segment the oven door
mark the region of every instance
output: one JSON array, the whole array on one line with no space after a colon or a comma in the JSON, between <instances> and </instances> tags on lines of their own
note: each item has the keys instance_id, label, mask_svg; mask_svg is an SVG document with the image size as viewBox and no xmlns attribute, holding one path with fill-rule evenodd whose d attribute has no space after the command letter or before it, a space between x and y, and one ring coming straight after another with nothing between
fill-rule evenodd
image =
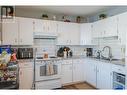
<instances>
[{"instance_id":1,"label":"oven door","mask_svg":"<svg viewBox=\"0 0 127 95\"><path fill-rule=\"evenodd\" d=\"M40 62L36 62L35 65L35 81L38 81L51 80L60 78L61 74L61 63L58 61L50 61L52 62L48 61L38 61ZM47 75L47 72L46 69L47 71L46 67L47 69L46 65L50 62L53 66L54 74L50 75Z\"/></svg>"}]
</instances>

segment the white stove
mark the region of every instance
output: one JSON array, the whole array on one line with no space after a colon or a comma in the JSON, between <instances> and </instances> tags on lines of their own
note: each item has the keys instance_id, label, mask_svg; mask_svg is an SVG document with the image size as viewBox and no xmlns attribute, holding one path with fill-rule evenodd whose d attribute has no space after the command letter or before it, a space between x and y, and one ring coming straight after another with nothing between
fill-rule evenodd
<instances>
[{"instance_id":1,"label":"white stove","mask_svg":"<svg viewBox=\"0 0 127 95\"><path fill-rule=\"evenodd\" d=\"M50 89L61 88L62 84L61 83L61 60L58 60L58 58L51 58L43 59L42 57L38 57L37 59L36 57L35 64L35 89Z\"/></svg>"}]
</instances>

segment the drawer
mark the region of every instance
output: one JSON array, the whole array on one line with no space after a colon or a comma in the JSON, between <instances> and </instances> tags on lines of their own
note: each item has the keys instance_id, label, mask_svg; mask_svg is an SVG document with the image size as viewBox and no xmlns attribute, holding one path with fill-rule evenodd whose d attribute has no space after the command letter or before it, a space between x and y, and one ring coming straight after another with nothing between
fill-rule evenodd
<instances>
[{"instance_id":1,"label":"drawer","mask_svg":"<svg viewBox=\"0 0 127 95\"><path fill-rule=\"evenodd\" d=\"M48 89L61 88L62 84L61 85L61 80L59 79L55 79L57 80L46 81L36 82L35 85L35 89Z\"/></svg>"},{"instance_id":2,"label":"drawer","mask_svg":"<svg viewBox=\"0 0 127 95\"><path fill-rule=\"evenodd\" d=\"M32 62L19 62L19 68L32 68L34 63Z\"/></svg>"},{"instance_id":3,"label":"drawer","mask_svg":"<svg viewBox=\"0 0 127 95\"><path fill-rule=\"evenodd\" d=\"M62 64L72 64L72 60L63 60Z\"/></svg>"},{"instance_id":4,"label":"drawer","mask_svg":"<svg viewBox=\"0 0 127 95\"><path fill-rule=\"evenodd\" d=\"M126 71L124 66L117 65L113 64L112 67L112 71L114 71L118 73L126 74Z\"/></svg>"}]
</instances>

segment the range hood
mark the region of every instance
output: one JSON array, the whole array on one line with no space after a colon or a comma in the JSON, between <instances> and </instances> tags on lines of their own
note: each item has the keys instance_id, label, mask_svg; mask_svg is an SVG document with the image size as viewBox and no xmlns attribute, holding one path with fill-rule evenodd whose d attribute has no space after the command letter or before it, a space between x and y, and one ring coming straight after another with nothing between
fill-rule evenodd
<instances>
[{"instance_id":1,"label":"range hood","mask_svg":"<svg viewBox=\"0 0 127 95\"><path fill-rule=\"evenodd\" d=\"M48 33L42 32L37 32L35 33L34 31L34 38L37 39L35 38L39 39L43 38L41 39L46 38L55 38L53 39L57 38L58 34L57 36L57 33L52 33L46 32Z\"/></svg>"}]
</instances>

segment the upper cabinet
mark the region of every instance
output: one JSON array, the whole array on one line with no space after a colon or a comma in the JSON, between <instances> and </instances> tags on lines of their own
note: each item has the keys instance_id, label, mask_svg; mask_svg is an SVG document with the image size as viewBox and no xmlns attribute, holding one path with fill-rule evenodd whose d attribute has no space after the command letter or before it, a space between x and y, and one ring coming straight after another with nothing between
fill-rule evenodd
<instances>
[{"instance_id":1,"label":"upper cabinet","mask_svg":"<svg viewBox=\"0 0 127 95\"><path fill-rule=\"evenodd\" d=\"M118 15L118 38L119 36L118 40L120 41L120 44L125 45L126 43L126 38L127 26L126 27L127 23L127 13L123 13L123 14Z\"/></svg>"},{"instance_id":2,"label":"upper cabinet","mask_svg":"<svg viewBox=\"0 0 127 95\"><path fill-rule=\"evenodd\" d=\"M105 20L105 24L104 31L103 34L104 32L103 37L107 37L118 36L118 32L117 23L117 16L112 16L114 17L110 17L106 19Z\"/></svg>"},{"instance_id":3,"label":"upper cabinet","mask_svg":"<svg viewBox=\"0 0 127 95\"><path fill-rule=\"evenodd\" d=\"M80 29L79 24L75 23L61 22L58 22L58 33L57 44L60 45L79 45L79 38L80 34L79 29L79 27Z\"/></svg>"},{"instance_id":4,"label":"upper cabinet","mask_svg":"<svg viewBox=\"0 0 127 95\"><path fill-rule=\"evenodd\" d=\"M16 17L15 20L11 21L13 22L9 21L12 19L4 19L4 22L2 24L2 44L5 45L9 45L7 44L12 45L33 45L33 23L32 19L28 18L24 18Z\"/></svg>"},{"instance_id":5,"label":"upper cabinet","mask_svg":"<svg viewBox=\"0 0 127 95\"><path fill-rule=\"evenodd\" d=\"M92 24L90 23L83 23L85 24L81 24L80 27L80 45L92 45Z\"/></svg>"},{"instance_id":6,"label":"upper cabinet","mask_svg":"<svg viewBox=\"0 0 127 95\"><path fill-rule=\"evenodd\" d=\"M57 26L57 21L46 20L34 19L33 22L33 28L35 33L39 32L42 33L57 33L57 29L58 25Z\"/></svg>"},{"instance_id":7,"label":"upper cabinet","mask_svg":"<svg viewBox=\"0 0 127 95\"><path fill-rule=\"evenodd\" d=\"M30 18L19 18L19 45L33 45L33 20Z\"/></svg>"},{"instance_id":8,"label":"upper cabinet","mask_svg":"<svg viewBox=\"0 0 127 95\"><path fill-rule=\"evenodd\" d=\"M117 16L112 16L114 17L111 17L101 20L98 21L93 23L93 26L92 37L95 38L107 37L118 36L118 30L117 23L118 19L117 21Z\"/></svg>"},{"instance_id":9,"label":"upper cabinet","mask_svg":"<svg viewBox=\"0 0 127 95\"><path fill-rule=\"evenodd\" d=\"M103 31L104 33L105 25L105 21L104 20L100 20L98 21L93 23L92 26L92 38L98 38L102 37Z\"/></svg>"},{"instance_id":10,"label":"upper cabinet","mask_svg":"<svg viewBox=\"0 0 127 95\"><path fill-rule=\"evenodd\" d=\"M43 24L42 20L38 19L33 19L33 32L42 32L43 30Z\"/></svg>"},{"instance_id":11,"label":"upper cabinet","mask_svg":"<svg viewBox=\"0 0 127 95\"><path fill-rule=\"evenodd\" d=\"M16 17L14 21L11 19L3 19L2 28L2 44L6 45L10 44L8 45L17 45L18 43L18 20Z\"/></svg>"}]
</instances>

